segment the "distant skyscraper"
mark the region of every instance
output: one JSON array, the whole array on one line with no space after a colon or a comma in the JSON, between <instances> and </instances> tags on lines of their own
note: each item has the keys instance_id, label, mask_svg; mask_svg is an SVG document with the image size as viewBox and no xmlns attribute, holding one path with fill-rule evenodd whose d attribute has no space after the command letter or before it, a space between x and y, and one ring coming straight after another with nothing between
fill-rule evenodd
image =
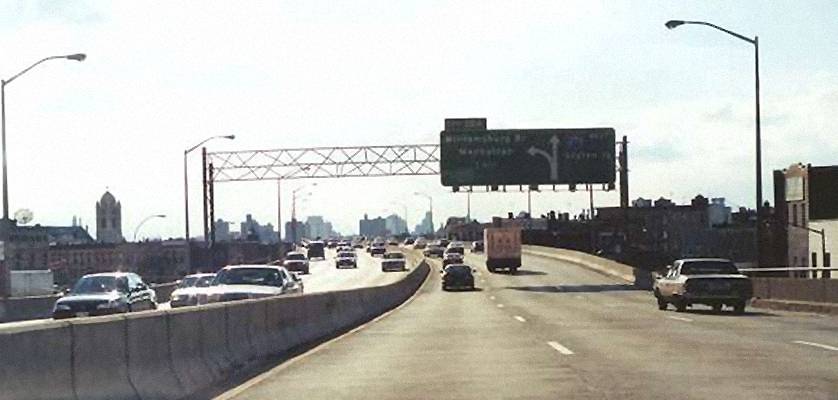
<instances>
[{"instance_id":1,"label":"distant skyscraper","mask_svg":"<svg viewBox=\"0 0 838 400\"><path fill-rule=\"evenodd\" d=\"M214 223L214 225L216 240L220 242L226 241L230 241L232 238L230 232L230 223L220 218Z\"/></svg>"},{"instance_id":2,"label":"distant skyscraper","mask_svg":"<svg viewBox=\"0 0 838 400\"><path fill-rule=\"evenodd\" d=\"M335 236L332 227L332 223L326 222L322 216L309 216L306 220L305 224L307 225L308 229L307 235L310 239L314 239L318 238L325 239L330 237Z\"/></svg>"},{"instance_id":3,"label":"distant skyscraper","mask_svg":"<svg viewBox=\"0 0 838 400\"><path fill-rule=\"evenodd\" d=\"M415 234L430 234L434 232L434 228L432 224L432 215L429 210L425 215L423 220L415 227Z\"/></svg>"},{"instance_id":4,"label":"distant skyscraper","mask_svg":"<svg viewBox=\"0 0 838 400\"><path fill-rule=\"evenodd\" d=\"M299 242L303 236L307 236L307 225L301 221L294 220L296 221L289 221L285 223L285 242Z\"/></svg>"},{"instance_id":5,"label":"distant skyscraper","mask_svg":"<svg viewBox=\"0 0 838 400\"><path fill-rule=\"evenodd\" d=\"M390 234L402 234L407 232L407 226L406 221L396 214L392 214L392 215L385 217L385 226Z\"/></svg>"},{"instance_id":6,"label":"distant skyscraper","mask_svg":"<svg viewBox=\"0 0 838 400\"><path fill-rule=\"evenodd\" d=\"M124 241L121 226L121 205L109 191L106 191L96 205L97 228L96 233L97 241L105 243L118 243Z\"/></svg>"},{"instance_id":7,"label":"distant skyscraper","mask_svg":"<svg viewBox=\"0 0 838 400\"><path fill-rule=\"evenodd\" d=\"M242 222L240 226L240 234L242 240L251 241L258 241L264 243L276 243L278 240L272 224L261 225L254 219L253 219L251 214L246 214L246 221Z\"/></svg>"},{"instance_id":8,"label":"distant skyscraper","mask_svg":"<svg viewBox=\"0 0 838 400\"><path fill-rule=\"evenodd\" d=\"M364 214L364 219L359 221L359 229L360 235L370 238L383 237L388 235L388 231L386 228L386 222L384 218L378 217L374 219L369 219L368 215Z\"/></svg>"}]
</instances>

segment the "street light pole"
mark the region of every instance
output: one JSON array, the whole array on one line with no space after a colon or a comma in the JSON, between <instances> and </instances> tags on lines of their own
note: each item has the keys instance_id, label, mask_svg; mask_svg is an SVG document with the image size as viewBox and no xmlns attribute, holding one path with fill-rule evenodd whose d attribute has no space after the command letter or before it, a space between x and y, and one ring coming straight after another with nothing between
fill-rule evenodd
<instances>
[{"instance_id":1,"label":"street light pole","mask_svg":"<svg viewBox=\"0 0 838 400\"><path fill-rule=\"evenodd\" d=\"M470 204L471 190L469 190L465 193L467 193L467 214L466 219L467 217L467 221L469 224L472 220L471 219L470 209L471 210Z\"/></svg>"},{"instance_id":2,"label":"street light pole","mask_svg":"<svg viewBox=\"0 0 838 400\"><path fill-rule=\"evenodd\" d=\"M151 215L142 220L135 229L134 232L133 238L134 242L136 242L138 233L143 224L149 220L155 218L164 218L167 216L163 214L154 214L156 215Z\"/></svg>"},{"instance_id":3,"label":"street light pole","mask_svg":"<svg viewBox=\"0 0 838 400\"><path fill-rule=\"evenodd\" d=\"M220 135L214 136L205 139L196 145L184 150L183 157L183 163L184 169L183 173L184 179L184 205L185 213L184 211L185 219L185 240L188 246L190 239L189 214L188 177L187 158L188 154L209 141L221 138L231 140L235 139L235 135Z\"/></svg>"},{"instance_id":4,"label":"street light pole","mask_svg":"<svg viewBox=\"0 0 838 400\"><path fill-rule=\"evenodd\" d=\"M9 220L8 190L7 167L6 134L5 105L5 87L10 83L36 66L46 61L54 59L64 59L73 60L81 62L87 57L82 53L68 55L58 56L52 56L41 59L10 78L5 80L0 80L0 121L0 129L2 132L0 140L2 148L2 185L3 195L2 199L3 203L3 220Z\"/></svg>"},{"instance_id":5,"label":"street light pole","mask_svg":"<svg viewBox=\"0 0 838 400\"><path fill-rule=\"evenodd\" d=\"M671 20L664 24L669 29L673 29L679 26L688 24L701 25L707 26L723 32L754 45L755 57L755 129L756 165L755 169L756 177L756 223L755 236L756 266L760 266L761 258L762 218L762 205L763 201L762 184L761 124L760 117L760 89L759 66L759 46L758 35L752 39L732 31L710 23L701 21L693 21Z\"/></svg>"},{"instance_id":6,"label":"street light pole","mask_svg":"<svg viewBox=\"0 0 838 400\"><path fill-rule=\"evenodd\" d=\"M317 184L316 182L309 185L303 185L297 188L292 191L292 204L291 227L291 235L292 235L291 239L293 244L296 245L297 241L297 232L296 209L296 205L297 193L301 190L309 186L316 186Z\"/></svg>"}]
</instances>

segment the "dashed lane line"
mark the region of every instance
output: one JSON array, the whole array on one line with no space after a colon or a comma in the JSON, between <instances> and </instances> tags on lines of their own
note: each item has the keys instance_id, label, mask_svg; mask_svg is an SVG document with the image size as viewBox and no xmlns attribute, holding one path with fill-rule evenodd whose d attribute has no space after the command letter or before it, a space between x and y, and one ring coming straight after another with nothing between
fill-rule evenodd
<instances>
[{"instance_id":1,"label":"dashed lane line","mask_svg":"<svg viewBox=\"0 0 838 400\"><path fill-rule=\"evenodd\" d=\"M693 320L689 318L674 316L668 316L666 317L675 320L686 322L693 322Z\"/></svg>"},{"instance_id":2,"label":"dashed lane line","mask_svg":"<svg viewBox=\"0 0 838 400\"><path fill-rule=\"evenodd\" d=\"M546 343L554 349L560 353L564 355L572 355L575 353L574 352L557 342L553 341L550 341Z\"/></svg>"}]
</instances>

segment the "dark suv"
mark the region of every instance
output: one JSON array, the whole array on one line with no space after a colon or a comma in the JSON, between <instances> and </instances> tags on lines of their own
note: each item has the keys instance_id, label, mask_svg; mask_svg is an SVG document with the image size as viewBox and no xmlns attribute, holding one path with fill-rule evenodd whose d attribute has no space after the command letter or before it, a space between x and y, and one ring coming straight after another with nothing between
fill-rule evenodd
<instances>
[{"instance_id":1,"label":"dark suv","mask_svg":"<svg viewBox=\"0 0 838 400\"><path fill-rule=\"evenodd\" d=\"M53 310L53 319L111 314L153 309L157 309L156 294L136 273L115 272L113 273L102 273L86 275L79 279L69 293L56 301Z\"/></svg>"}]
</instances>

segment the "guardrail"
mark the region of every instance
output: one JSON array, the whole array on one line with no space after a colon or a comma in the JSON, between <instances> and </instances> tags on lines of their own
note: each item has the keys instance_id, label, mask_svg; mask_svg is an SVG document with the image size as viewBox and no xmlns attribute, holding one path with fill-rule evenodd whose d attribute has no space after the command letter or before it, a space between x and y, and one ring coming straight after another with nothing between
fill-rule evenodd
<instances>
[{"instance_id":1,"label":"guardrail","mask_svg":"<svg viewBox=\"0 0 838 400\"><path fill-rule=\"evenodd\" d=\"M400 281L384 286L290 297L259 299L120 315L46 322L27 326L0 327L0 400L29 398L50 399L178 399L193 395L267 357L280 355L298 346L326 339L366 322L402 303L415 293L428 276L430 268L423 261Z\"/></svg>"},{"instance_id":2,"label":"guardrail","mask_svg":"<svg viewBox=\"0 0 838 400\"><path fill-rule=\"evenodd\" d=\"M774 272L781 271L779 272L790 271L838 271L838 267L830 267L826 268L814 267L756 267L754 268L736 268L741 272L759 272L763 271L768 272Z\"/></svg>"}]
</instances>

